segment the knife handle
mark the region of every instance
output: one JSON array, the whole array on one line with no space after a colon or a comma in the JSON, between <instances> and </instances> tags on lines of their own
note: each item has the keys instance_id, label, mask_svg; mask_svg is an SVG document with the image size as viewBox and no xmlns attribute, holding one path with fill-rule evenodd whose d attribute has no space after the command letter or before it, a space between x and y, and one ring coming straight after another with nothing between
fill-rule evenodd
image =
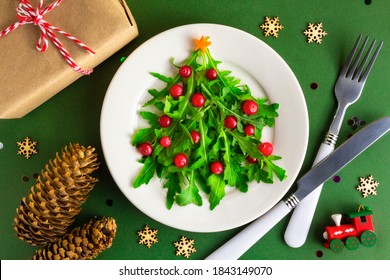
<instances>
[{"instance_id":1,"label":"knife handle","mask_svg":"<svg viewBox=\"0 0 390 280\"><path fill-rule=\"evenodd\" d=\"M322 189L322 185L321 185L305 198L295 207L291 217L284 235L284 240L290 247L297 248L301 246L305 243L310 227L315 211ZM322 143L316 156L313 166L314 166L327 156L334 151L334 146Z\"/></svg>"},{"instance_id":2,"label":"knife handle","mask_svg":"<svg viewBox=\"0 0 390 280\"><path fill-rule=\"evenodd\" d=\"M283 200L282 200L266 213L246 227L218 249L206 258L206 260L236 260L242 255L251 247L262 237L279 222L282 218L286 216L291 210L286 204Z\"/></svg>"}]
</instances>

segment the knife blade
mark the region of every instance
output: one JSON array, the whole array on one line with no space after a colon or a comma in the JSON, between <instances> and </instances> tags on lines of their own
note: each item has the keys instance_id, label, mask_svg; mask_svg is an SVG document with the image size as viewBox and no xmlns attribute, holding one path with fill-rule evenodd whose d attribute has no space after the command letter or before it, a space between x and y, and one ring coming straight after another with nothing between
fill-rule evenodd
<instances>
[{"instance_id":1,"label":"knife blade","mask_svg":"<svg viewBox=\"0 0 390 280\"><path fill-rule=\"evenodd\" d=\"M265 214L253 222L214 252L207 257L206 260L230 260L237 259L251 247L293 209L308 195L319 186L326 181L370 146L384 135L390 130L390 117L384 117L368 125L355 134L328 156L320 162L297 181L297 191L279 202Z\"/></svg>"}]
</instances>

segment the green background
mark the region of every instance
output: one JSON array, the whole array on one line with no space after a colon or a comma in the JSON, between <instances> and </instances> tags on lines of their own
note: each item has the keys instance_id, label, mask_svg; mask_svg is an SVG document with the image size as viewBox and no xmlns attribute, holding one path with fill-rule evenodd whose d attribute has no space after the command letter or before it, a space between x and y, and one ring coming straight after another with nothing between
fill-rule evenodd
<instances>
[{"instance_id":1,"label":"green background","mask_svg":"<svg viewBox=\"0 0 390 280\"><path fill-rule=\"evenodd\" d=\"M363 0L324 1L280 0L208 1L150 0L126 0L138 25L140 36L96 68L91 76L83 77L23 118L16 120L0 120L0 141L5 146L0 151L0 226L0 259L28 259L33 255L35 248L18 239L13 231L13 217L21 199L34 183L34 174L39 172L49 160L67 144L75 142L96 147L100 157L101 167L95 175L100 179L73 225L78 225L95 216L112 216L117 220L118 230L112 247L101 254L97 259L184 259L176 256L173 242L178 241L182 235L195 240L196 252L189 259L203 259L238 232L240 228L218 233L194 233L173 229L151 219L138 210L123 196L113 180L104 161L100 140L99 128L101 107L108 85L121 63L121 58L127 56L145 41L165 30L188 23L216 23L232 26L252 34L272 47L288 64L295 74L305 95L309 116L310 134L306 157L301 170L302 174L310 168L318 148L329 126L337 104L332 90L342 65L359 34L367 35L384 41L384 46L366 84L361 99L348 110L341 131L338 144L342 142L355 131L346 123L353 115L369 123L389 114L390 78L390 32L388 28L390 13L390 1L372 1L370 5ZM288 216L243 255L243 259L390 259L390 222L388 216L390 210L389 139L387 135L337 174L342 178L339 184L329 180L324 187L307 242L301 248L293 249L284 243L283 234L288 222ZM357 250L335 254L323 247L322 233L326 225L333 225L330 215L339 212L343 213L356 210L359 204L369 205L373 209L375 229L378 236L378 244L372 248L361 247ZM309 43L303 33L309 23L322 22L327 35L321 44ZM265 37L259 26L267 16L272 17L277 16L284 27L277 38ZM378 195L365 198L356 189L360 177L366 177L371 175L379 182ZM149 249L138 243L137 231L142 229L146 224L158 231L159 242ZM18 148L16 142L22 140L27 136L38 142L38 153L28 160L17 154ZM312 82L318 83L318 89L314 90L309 87ZM27 182L22 180L23 175L30 177ZM324 254L320 257L316 255L318 251Z\"/></svg>"}]
</instances>

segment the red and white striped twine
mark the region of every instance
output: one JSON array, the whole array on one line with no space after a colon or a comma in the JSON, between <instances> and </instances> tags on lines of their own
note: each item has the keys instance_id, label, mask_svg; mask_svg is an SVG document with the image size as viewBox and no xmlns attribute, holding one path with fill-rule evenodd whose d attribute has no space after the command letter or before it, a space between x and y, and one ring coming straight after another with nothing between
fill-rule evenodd
<instances>
[{"instance_id":1,"label":"red and white striped twine","mask_svg":"<svg viewBox=\"0 0 390 280\"><path fill-rule=\"evenodd\" d=\"M17 12L18 21L7 28L0 32L0 38L5 36L20 26L27 24L33 24L39 27L41 32L40 37L36 45L37 49L41 52L47 51L48 45L48 38L50 39L70 66L76 71L85 75L91 74L93 70L91 69L86 70L79 67L57 37L55 32L60 33L77 44L82 48L91 54L95 54L96 53L78 39L54 26L43 19L45 15L60 4L64 0L57 0L50 5L43 9L42 10L43 0L40 1L35 11L29 0L18 0L20 1Z\"/></svg>"}]
</instances>

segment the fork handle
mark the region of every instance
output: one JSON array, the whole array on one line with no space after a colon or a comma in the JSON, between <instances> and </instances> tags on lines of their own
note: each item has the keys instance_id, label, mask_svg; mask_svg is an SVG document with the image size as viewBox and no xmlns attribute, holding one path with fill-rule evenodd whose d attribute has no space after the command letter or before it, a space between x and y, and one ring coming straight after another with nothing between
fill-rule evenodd
<instances>
[{"instance_id":1,"label":"fork handle","mask_svg":"<svg viewBox=\"0 0 390 280\"><path fill-rule=\"evenodd\" d=\"M320 195L322 189L322 185L321 185L305 198L295 207L284 235L284 240L290 247L297 248L301 246L305 243L310 227ZM330 145L325 143L322 143L317 154L315 159L313 165L314 166L331 153L334 149L334 145Z\"/></svg>"}]
</instances>

